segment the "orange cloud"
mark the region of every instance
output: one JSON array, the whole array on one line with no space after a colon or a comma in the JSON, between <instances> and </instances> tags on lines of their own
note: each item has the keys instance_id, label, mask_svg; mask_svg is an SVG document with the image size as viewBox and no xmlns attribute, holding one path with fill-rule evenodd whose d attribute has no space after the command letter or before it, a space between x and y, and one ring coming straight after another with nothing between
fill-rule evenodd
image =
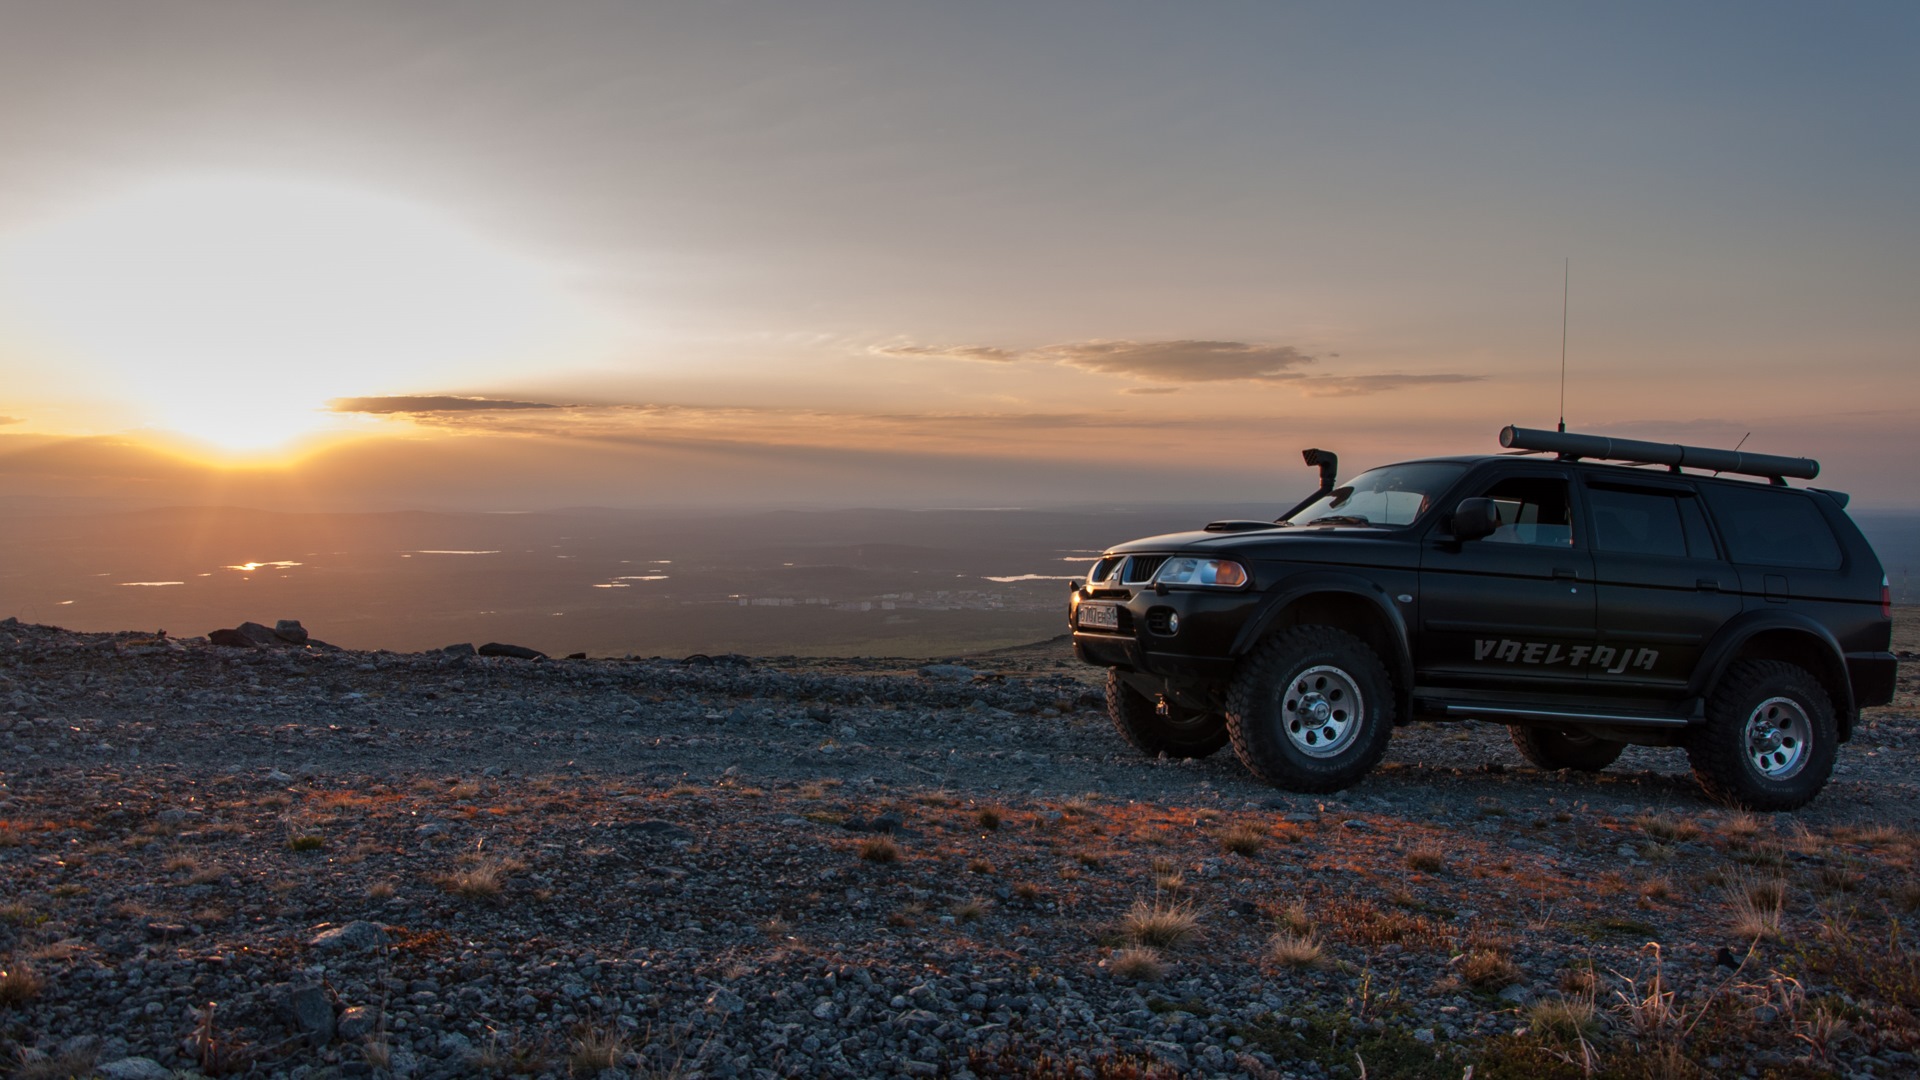
<instances>
[{"instance_id":1,"label":"orange cloud","mask_svg":"<svg viewBox=\"0 0 1920 1080\"><path fill-rule=\"evenodd\" d=\"M1183 386L1206 383L1243 382L1292 385L1309 397L1361 396L1413 386L1481 381L1485 376L1459 373L1411 374L1314 375L1298 370L1321 360L1294 346L1219 340L1180 339L1159 341L1097 340L1057 344L1023 352L989 345L938 346L910 345L875 346L871 351L880 355L917 359L938 359L1006 363L1025 361L1056 364L1098 374L1117 375L1163 385L1127 388L1121 392L1133 395L1174 393Z\"/></svg>"}]
</instances>

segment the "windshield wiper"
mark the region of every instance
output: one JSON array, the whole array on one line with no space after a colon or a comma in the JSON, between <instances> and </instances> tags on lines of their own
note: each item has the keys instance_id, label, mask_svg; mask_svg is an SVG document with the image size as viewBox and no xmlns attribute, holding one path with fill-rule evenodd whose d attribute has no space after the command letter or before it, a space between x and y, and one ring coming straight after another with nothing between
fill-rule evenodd
<instances>
[{"instance_id":1,"label":"windshield wiper","mask_svg":"<svg viewBox=\"0 0 1920 1080\"><path fill-rule=\"evenodd\" d=\"M1344 525L1373 526L1372 522L1364 516L1356 515L1331 515L1325 517L1321 517L1310 523L1314 525Z\"/></svg>"}]
</instances>

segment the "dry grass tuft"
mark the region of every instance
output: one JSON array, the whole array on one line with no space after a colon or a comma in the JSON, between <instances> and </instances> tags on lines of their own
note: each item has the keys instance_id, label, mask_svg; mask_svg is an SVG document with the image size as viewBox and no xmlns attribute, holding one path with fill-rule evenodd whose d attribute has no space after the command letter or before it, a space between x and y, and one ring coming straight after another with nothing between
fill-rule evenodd
<instances>
[{"instance_id":1,"label":"dry grass tuft","mask_svg":"<svg viewBox=\"0 0 1920 1080\"><path fill-rule=\"evenodd\" d=\"M1668 842L1680 842L1694 839L1700 835L1700 827L1688 819L1654 814L1643 814L1632 819L1633 823L1644 832L1658 840Z\"/></svg>"},{"instance_id":2,"label":"dry grass tuft","mask_svg":"<svg viewBox=\"0 0 1920 1080\"><path fill-rule=\"evenodd\" d=\"M5 969L0 969L0 1006L14 1007L32 1000L44 991L46 984L33 967L23 961L9 961Z\"/></svg>"},{"instance_id":3,"label":"dry grass tuft","mask_svg":"<svg viewBox=\"0 0 1920 1080\"><path fill-rule=\"evenodd\" d=\"M386 900L394 896L396 891L394 884L385 881L373 883L369 886L366 893L368 900Z\"/></svg>"},{"instance_id":4,"label":"dry grass tuft","mask_svg":"<svg viewBox=\"0 0 1920 1080\"><path fill-rule=\"evenodd\" d=\"M525 864L513 859L494 857L468 857L461 868L437 878L435 883L448 893L468 899L496 901L503 895L507 876L525 869Z\"/></svg>"},{"instance_id":5,"label":"dry grass tuft","mask_svg":"<svg viewBox=\"0 0 1920 1080\"><path fill-rule=\"evenodd\" d=\"M1318 966L1323 959L1323 947L1315 935L1310 932L1302 933L1284 931L1274 934L1270 942L1269 955L1275 962L1287 967L1302 968Z\"/></svg>"},{"instance_id":6,"label":"dry grass tuft","mask_svg":"<svg viewBox=\"0 0 1920 1080\"><path fill-rule=\"evenodd\" d=\"M1591 1001L1598 988L1598 979L1592 966L1581 965L1564 969L1559 973L1558 984L1563 994L1570 996L1584 996Z\"/></svg>"},{"instance_id":7,"label":"dry grass tuft","mask_svg":"<svg viewBox=\"0 0 1920 1080\"><path fill-rule=\"evenodd\" d=\"M979 808L975 815L975 820L979 827L988 830L997 830L1003 822L1005 817L1004 813L999 807L988 806Z\"/></svg>"},{"instance_id":8,"label":"dry grass tuft","mask_svg":"<svg viewBox=\"0 0 1920 1080\"><path fill-rule=\"evenodd\" d=\"M1408 852L1405 861L1409 868L1418 871L1431 873L1441 870L1445 864L1445 854L1435 847L1423 846Z\"/></svg>"},{"instance_id":9,"label":"dry grass tuft","mask_svg":"<svg viewBox=\"0 0 1920 1080\"><path fill-rule=\"evenodd\" d=\"M288 846L292 851L301 853L322 850L326 845L325 838L318 834L303 832L290 836Z\"/></svg>"},{"instance_id":10,"label":"dry grass tuft","mask_svg":"<svg viewBox=\"0 0 1920 1080\"><path fill-rule=\"evenodd\" d=\"M1222 848L1226 853L1249 857L1257 855L1264 847L1270 838L1267 832L1253 825L1242 824L1233 826L1220 834L1219 841Z\"/></svg>"},{"instance_id":11,"label":"dry grass tuft","mask_svg":"<svg viewBox=\"0 0 1920 1080\"><path fill-rule=\"evenodd\" d=\"M1312 932L1314 924L1306 905L1303 901L1296 900L1289 903L1287 907L1280 913L1278 921L1283 929L1297 936L1303 936Z\"/></svg>"},{"instance_id":12,"label":"dry grass tuft","mask_svg":"<svg viewBox=\"0 0 1920 1080\"><path fill-rule=\"evenodd\" d=\"M46 917L35 912L23 902L14 901L0 906L0 922L16 926L31 926L46 921Z\"/></svg>"},{"instance_id":13,"label":"dry grass tuft","mask_svg":"<svg viewBox=\"0 0 1920 1080\"><path fill-rule=\"evenodd\" d=\"M1429 916L1404 911L1384 911L1371 899L1349 898L1325 909L1327 929L1346 942L1368 948L1378 948L1389 944L1436 949L1452 946L1450 929Z\"/></svg>"},{"instance_id":14,"label":"dry grass tuft","mask_svg":"<svg viewBox=\"0 0 1920 1080\"><path fill-rule=\"evenodd\" d=\"M1194 907L1190 902L1149 901L1139 900L1132 905L1122 918L1122 928L1127 937L1139 944L1163 949L1176 947L1195 938L1200 930Z\"/></svg>"},{"instance_id":15,"label":"dry grass tuft","mask_svg":"<svg viewBox=\"0 0 1920 1080\"><path fill-rule=\"evenodd\" d=\"M970 859L967 868L972 873L986 875L991 875L996 872L996 868L990 860L983 858Z\"/></svg>"},{"instance_id":16,"label":"dry grass tuft","mask_svg":"<svg viewBox=\"0 0 1920 1080\"><path fill-rule=\"evenodd\" d=\"M960 922L974 922L984 917L989 909L988 902L983 898L975 896L955 904L951 910L952 915Z\"/></svg>"},{"instance_id":17,"label":"dry grass tuft","mask_svg":"<svg viewBox=\"0 0 1920 1080\"><path fill-rule=\"evenodd\" d=\"M626 1039L616 1025L596 1025L583 1022L576 1027L571 1043L568 1060L569 1072L573 1075L595 1076L618 1065L626 1050Z\"/></svg>"},{"instance_id":18,"label":"dry grass tuft","mask_svg":"<svg viewBox=\"0 0 1920 1080\"><path fill-rule=\"evenodd\" d=\"M1158 857L1151 863L1152 879L1156 892L1177 893L1185 887L1184 875L1177 865L1170 860Z\"/></svg>"},{"instance_id":19,"label":"dry grass tuft","mask_svg":"<svg viewBox=\"0 0 1920 1080\"><path fill-rule=\"evenodd\" d=\"M1528 1027L1535 1036L1564 1044L1590 1038L1597 1034L1600 1026L1594 1000L1588 996L1576 996L1571 998L1543 999L1533 1004L1528 1011Z\"/></svg>"},{"instance_id":20,"label":"dry grass tuft","mask_svg":"<svg viewBox=\"0 0 1920 1080\"><path fill-rule=\"evenodd\" d=\"M1109 962L1109 969L1114 977L1134 982L1158 982L1165 976L1165 968L1157 951L1151 948L1135 946L1124 949L1116 953Z\"/></svg>"},{"instance_id":21,"label":"dry grass tuft","mask_svg":"<svg viewBox=\"0 0 1920 1080\"><path fill-rule=\"evenodd\" d=\"M1465 954L1460 963L1460 975L1469 985L1482 990L1498 990L1519 981L1521 977L1520 971L1504 953L1493 949L1475 949Z\"/></svg>"},{"instance_id":22,"label":"dry grass tuft","mask_svg":"<svg viewBox=\"0 0 1920 1080\"><path fill-rule=\"evenodd\" d=\"M1639 891L1642 897L1652 900L1662 900L1671 898L1675 891L1672 879L1665 875L1658 875L1646 879L1641 883Z\"/></svg>"},{"instance_id":23,"label":"dry grass tuft","mask_svg":"<svg viewBox=\"0 0 1920 1080\"><path fill-rule=\"evenodd\" d=\"M1011 890L1015 898L1027 903L1032 903L1037 901L1045 895L1043 890L1037 884L1022 881L1013 885Z\"/></svg>"},{"instance_id":24,"label":"dry grass tuft","mask_svg":"<svg viewBox=\"0 0 1920 1080\"><path fill-rule=\"evenodd\" d=\"M1733 932L1742 939L1775 941L1781 937L1787 883L1777 878L1758 878L1738 874L1729 883L1726 890Z\"/></svg>"},{"instance_id":25,"label":"dry grass tuft","mask_svg":"<svg viewBox=\"0 0 1920 1080\"><path fill-rule=\"evenodd\" d=\"M897 862L901 855L901 849L889 836L877 835L863 839L858 846L859 857L865 861L884 864Z\"/></svg>"}]
</instances>

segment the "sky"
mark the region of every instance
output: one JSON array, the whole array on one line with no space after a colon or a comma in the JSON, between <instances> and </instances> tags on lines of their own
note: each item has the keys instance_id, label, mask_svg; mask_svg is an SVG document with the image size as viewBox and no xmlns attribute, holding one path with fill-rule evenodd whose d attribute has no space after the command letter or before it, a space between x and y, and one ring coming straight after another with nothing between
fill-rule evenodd
<instances>
[{"instance_id":1,"label":"sky","mask_svg":"<svg viewBox=\"0 0 1920 1080\"><path fill-rule=\"evenodd\" d=\"M1815 457L1860 506L1920 508L1920 266L1919 7L1909 3L1018 3L1014 2L382 3L0 3L0 498L376 508L536 509L571 505L1054 505L1288 497L1313 486L1297 451L1324 446L1354 469L1427 454L1494 452L1502 424L1551 428L1560 414L1565 291L1565 414L1570 430Z\"/></svg>"}]
</instances>

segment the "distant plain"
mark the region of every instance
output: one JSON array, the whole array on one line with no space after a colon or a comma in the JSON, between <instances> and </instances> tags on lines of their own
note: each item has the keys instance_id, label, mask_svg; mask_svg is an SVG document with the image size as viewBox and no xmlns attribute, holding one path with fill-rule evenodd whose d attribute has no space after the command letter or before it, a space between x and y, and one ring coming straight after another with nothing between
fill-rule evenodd
<instances>
[{"instance_id":1,"label":"distant plain","mask_svg":"<svg viewBox=\"0 0 1920 1080\"><path fill-rule=\"evenodd\" d=\"M0 536L0 614L80 630L161 630L193 637L246 620L299 619L316 637L345 647L415 652L461 642L505 641L560 655L577 652L600 656L724 653L806 656L950 656L1040 641L1063 634L1066 582L1082 574L1100 548L1135 537L1196 527L1218 517L1271 517L1280 507L1263 503L1064 510L1003 509L675 512L587 509L516 514L411 512L294 514L230 508L16 514ZM1898 603L1920 603L1920 514L1863 510L1854 515L1877 548Z\"/></svg>"}]
</instances>

